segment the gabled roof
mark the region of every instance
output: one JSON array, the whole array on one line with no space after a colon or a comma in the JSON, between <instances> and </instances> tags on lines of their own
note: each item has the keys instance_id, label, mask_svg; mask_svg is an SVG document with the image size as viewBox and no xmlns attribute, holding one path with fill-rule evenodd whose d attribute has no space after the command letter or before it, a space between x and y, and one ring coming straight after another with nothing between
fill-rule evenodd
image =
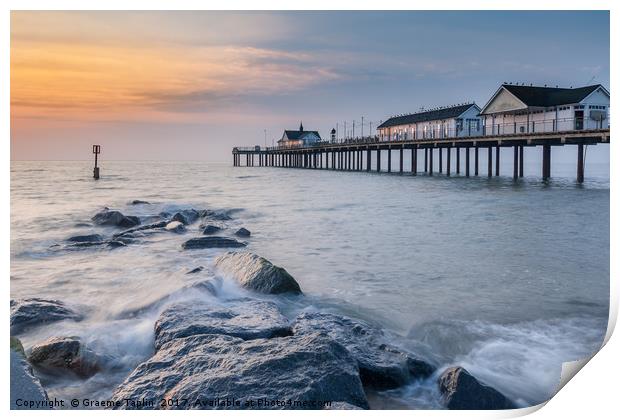
<instances>
[{"instance_id":1,"label":"gabled roof","mask_svg":"<svg viewBox=\"0 0 620 420\"><path fill-rule=\"evenodd\" d=\"M506 89L524 103L529 106L545 107L578 103L584 99L601 86L600 84L576 88L559 88L516 85L505 84L501 86Z\"/></svg>"},{"instance_id":2,"label":"gabled roof","mask_svg":"<svg viewBox=\"0 0 620 420\"><path fill-rule=\"evenodd\" d=\"M320 138L318 131L308 131L290 130L286 130L285 129L284 134L289 140L298 140L309 134L313 134Z\"/></svg>"},{"instance_id":3,"label":"gabled roof","mask_svg":"<svg viewBox=\"0 0 620 420\"><path fill-rule=\"evenodd\" d=\"M599 88L602 88L605 93L609 96L609 92L600 84L576 88L560 88L533 86L502 84L496 92L484 107L480 114L484 114L489 106L502 90L505 90L514 96L515 98L523 103L524 109L528 107L549 107L579 103Z\"/></svg>"},{"instance_id":4,"label":"gabled roof","mask_svg":"<svg viewBox=\"0 0 620 420\"><path fill-rule=\"evenodd\" d=\"M392 117L387 120L378 126L377 129L401 125L404 125L428 121L449 119L458 117L468 110L473 106L479 109L475 103L470 103L468 104L460 105L421 112L412 114Z\"/></svg>"}]
</instances>

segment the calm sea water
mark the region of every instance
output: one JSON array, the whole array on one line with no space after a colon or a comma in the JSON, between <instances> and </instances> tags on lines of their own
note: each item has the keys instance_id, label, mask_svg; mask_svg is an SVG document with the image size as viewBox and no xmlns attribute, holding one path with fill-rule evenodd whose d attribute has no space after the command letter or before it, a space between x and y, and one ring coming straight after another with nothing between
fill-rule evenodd
<instances>
[{"instance_id":1,"label":"calm sea water","mask_svg":"<svg viewBox=\"0 0 620 420\"><path fill-rule=\"evenodd\" d=\"M598 349L606 329L609 299L609 177L589 177L583 186L576 186L572 167L554 171L560 175L547 184L532 176L515 183L509 178L481 178L410 176L269 168L250 168L192 162L104 162L100 181L91 180L91 162L13 162L11 168L11 297L57 298L82 307L89 314L82 323L60 323L22 336L26 348L51 335L78 335L97 351L115 358L121 367L119 371L99 374L86 381L68 380L49 383L50 397L107 397L126 374L152 353L154 313L130 320L117 320L119 312L146 304L180 289L188 280L184 272L199 265L208 265L218 250L181 251L180 243L198 234L196 225L185 235L155 235L146 243L113 250L89 249L66 252L50 247L75 234L115 232L101 227L79 226L105 205L131 215L145 216L182 208L236 209L231 227L244 226L252 231L249 249L286 268L299 282L306 295L299 301L279 301L288 316L312 308L358 317L385 329L391 340L441 366L459 364L523 405L535 404L552 396L559 380L561 362L583 358ZM373 407L437 408L436 389L431 381L370 396ZM148 200L152 205L129 206L133 199Z\"/></svg>"}]
</instances>

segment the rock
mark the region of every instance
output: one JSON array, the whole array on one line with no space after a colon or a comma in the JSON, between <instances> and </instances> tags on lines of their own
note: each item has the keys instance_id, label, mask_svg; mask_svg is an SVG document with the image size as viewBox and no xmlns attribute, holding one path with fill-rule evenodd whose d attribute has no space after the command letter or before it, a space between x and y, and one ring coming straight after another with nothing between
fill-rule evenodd
<instances>
[{"instance_id":1,"label":"rock","mask_svg":"<svg viewBox=\"0 0 620 420\"><path fill-rule=\"evenodd\" d=\"M280 312L276 305L272 302L243 299L239 301L228 301L221 306L200 301L185 302L173 305L163 311L155 325L155 348L158 349L171 340L201 334L222 334L247 340L287 336L292 334L287 320Z\"/></svg>"},{"instance_id":2,"label":"rock","mask_svg":"<svg viewBox=\"0 0 620 420\"><path fill-rule=\"evenodd\" d=\"M185 273L188 274L194 274L202 271L204 268L203 266L199 266Z\"/></svg>"},{"instance_id":3,"label":"rock","mask_svg":"<svg viewBox=\"0 0 620 420\"><path fill-rule=\"evenodd\" d=\"M242 227L243 228L241 228L235 232L235 235L239 237L250 237L251 233L250 231Z\"/></svg>"},{"instance_id":4,"label":"rock","mask_svg":"<svg viewBox=\"0 0 620 420\"><path fill-rule=\"evenodd\" d=\"M71 237L66 240L66 241L71 242L101 242L104 240L102 236L98 234L92 234L88 235L80 235Z\"/></svg>"},{"instance_id":5,"label":"rock","mask_svg":"<svg viewBox=\"0 0 620 420\"><path fill-rule=\"evenodd\" d=\"M147 225L145 225L129 229L123 231L113 235L113 238L126 237L136 232L139 232L147 230L158 230L165 227L169 222L165 221L161 221Z\"/></svg>"},{"instance_id":6,"label":"rock","mask_svg":"<svg viewBox=\"0 0 620 420\"><path fill-rule=\"evenodd\" d=\"M190 224L196 221L200 217L199 212L193 209L187 209L176 213L172 218L173 221L178 221L186 225Z\"/></svg>"},{"instance_id":7,"label":"rock","mask_svg":"<svg viewBox=\"0 0 620 420\"><path fill-rule=\"evenodd\" d=\"M96 246L100 246L106 244L106 242L104 241L101 241L97 242L75 242L68 245L69 248L84 248Z\"/></svg>"},{"instance_id":8,"label":"rock","mask_svg":"<svg viewBox=\"0 0 620 420\"><path fill-rule=\"evenodd\" d=\"M217 294L217 291L215 286L211 280L204 280L202 281L198 281L189 285L183 287L182 290L192 289L196 289L201 291L206 292L214 296L218 295Z\"/></svg>"},{"instance_id":9,"label":"rock","mask_svg":"<svg viewBox=\"0 0 620 420\"><path fill-rule=\"evenodd\" d=\"M222 229L221 227L208 224L210 225L202 226L200 227L204 230L201 232L205 235L211 235L216 233Z\"/></svg>"},{"instance_id":10,"label":"rock","mask_svg":"<svg viewBox=\"0 0 620 420\"><path fill-rule=\"evenodd\" d=\"M149 202L141 200L133 200L130 204L134 205L149 204L150 204Z\"/></svg>"},{"instance_id":11,"label":"rock","mask_svg":"<svg viewBox=\"0 0 620 420\"><path fill-rule=\"evenodd\" d=\"M187 285L167 295L159 297L146 303L141 303L140 306L136 306L125 309L119 312L115 317L117 319L126 319L135 318L145 313L157 310L157 313L160 313L170 301L177 301L180 299L186 298L188 294L195 296L197 292L203 293L214 296L217 294L216 288L211 280L201 280Z\"/></svg>"},{"instance_id":12,"label":"rock","mask_svg":"<svg viewBox=\"0 0 620 420\"><path fill-rule=\"evenodd\" d=\"M83 378L89 377L98 372L100 368L97 356L83 345L77 339L62 337L52 337L32 347L28 360L32 365L44 371L66 370L70 371Z\"/></svg>"},{"instance_id":13,"label":"rock","mask_svg":"<svg viewBox=\"0 0 620 420\"><path fill-rule=\"evenodd\" d=\"M127 245L125 242L126 241L117 240L107 241L108 248L109 247L114 249L115 248L123 247Z\"/></svg>"},{"instance_id":14,"label":"rock","mask_svg":"<svg viewBox=\"0 0 620 420\"><path fill-rule=\"evenodd\" d=\"M366 324L346 317L325 313L302 313L295 320L292 327L295 335L311 334L319 331L326 334L346 347L357 361L362 382L366 386L376 389L393 389L404 385L413 380L429 377L436 369L429 364L411 355L385 344L383 335L381 331Z\"/></svg>"},{"instance_id":15,"label":"rock","mask_svg":"<svg viewBox=\"0 0 620 420\"><path fill-rule=\"evenodd\" d=\"M185 249L192 249L215 248L232 248L245 247L246 245L245 243L237 241L235 239L217 236L209 236L207 237L193 238L183 243L182 246Z\"/></svg>"},{"instance_id":16,"label":"rock","mask_svg":"<svg viewBox=\"0 0 620 420\"><path fill-rule=\"evenodd\" d=\"M83 317L58 300L50 300L34 298L28 299L14 300L10 301L11 311L10 321L11 327L11 334L18 334L28 328L67 319L78 321Z\"/></svg>"},{"instance_id":17,"label":"rock","mask_svg":"<svg viewBox=\"0 0 620 420\"><path fill-rule=\"evenodd\" d=\"M448 409L457 410L489 410L512 409L517 408L515 404L501 393L493 388L481 383L462 367L452 367L445 370L438 379L438 385L444 403Z\"/></svg>"},{"instance_id":18,"label":"rock","mask_svg":"<svg viewBox=\"0 0 620 420\"><path fill-rule=\"evenodd\" d=\"M116 226L128 228L141 224L139 218L135 216L124 216L121 212L117 211L112 211L106 208L95 215L92 219L95 223L99 225Z\"/></svg>"},{"instance_id":19,"label":"rock","mask_svg":"<svg viewBox=\"0 0 620 420\"><path fill-rule=\"evenodd\" d=\"M172 221L165 226L165 230L168 231L176 233L182 233L186 231L185 225L179 221Z\"/></svg>"},{"instance_id":20,"label":"rock","mask_svg":"<svg viewBox=\"0 0 620 420\"><path fill-rule=\"evenodd\" d=\"M136 216L125 216L118 224L117 226L125 228L129 228L140 224L140 219Z\"/></svg>"},{"instance_id":21,"label":"rock","mask_svg":"<svg viewBox=\"0 0 620 420\"><path fill-rule=\"evenodd\" d=\"M241 284L244 288L258 292L270 294L290 293L301 294L301 290L298 283L295 280L285 269L274 265L269 261L255 254L246 252L230 252L220 256L215 259L214 264L215 268L232 277Z\"/></svg>"},{"instance_id":22,"label":"rock","mask_svg":"<svg viewBox=\"0 0 620 420\"><path fill-rule=\"evenodd\" d=\"M227 408L253 408L246 405L248 401L291 401L290 405L254 405L254 408L310 408L301 406L302 401L340 401L368 409L368 404L357 371L356 363L343 346L321 334L281 337L245 341L232 336L204 334L171 340L162 346L151 359L139 365L115 391L110 399L115 401L176 399L187 401L187 405L175 405L168 407L174 409L201 408L219 408L212 403L218 399L236 398L239 403ZM131 408L121 403L121 408Z\"/></svg>"},{"instance_id":23,"label":"rock","mask_svg":"<svg viewBox=\"0 0 620 420\"><path fill-rule=\"evenodd\" d=\"M52 408L49 403L48 396L38 380L34 375L31 368L20 354L11 349L10 354L10 410L23 409L48 409Z\"/></svg>"},{"instance_id":24,"label":"rock","mask_svg":"<svg viewBox=\"0 0 620 420\"><path fill-rule=\"evenodd\" d=\"M232 218L228 213L227 211L202 210L200 213L200 217L202 218L206 218L214 220L223 221L231 220Z\"/></svg>"}]
</instances>

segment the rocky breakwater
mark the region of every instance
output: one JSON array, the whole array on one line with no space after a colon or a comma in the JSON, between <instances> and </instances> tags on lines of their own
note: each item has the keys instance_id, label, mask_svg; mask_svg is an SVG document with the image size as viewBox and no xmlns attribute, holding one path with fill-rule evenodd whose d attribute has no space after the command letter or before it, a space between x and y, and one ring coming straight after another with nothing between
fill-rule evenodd
<instances>
[{"instance_id":1,"label":"rocky breakwater","mask_svg":"<svg viewBox=\"0 0 620 420\"><path fill-rule=\"evenodd\" d=\"M145 405L141 408L194 409L243 408L316 409L369 409L365 391L394 389L415 381L430 381L437 377L436 368L416 355L390 345L382 330L361 321L330 313L304 312L289 321L273 299L261 299L260 294L279 295L284 292L302 299L300 286L289 273L260 256L245 252L230 252L215 258L214 267L217 272L235 280L243 287L257 293L254 297L215 301L198 299L170 305L161 314L155 325L154 355L138 366L114 392L111 399L121 402L128 400L153 401L153 406ZM471 407L504 409L515 407L497 391L479 382L462 369L440 375L439 384L447 408L460 409ZM133 408L119 402L119 408Z\"/></svg>"}]
</instances>

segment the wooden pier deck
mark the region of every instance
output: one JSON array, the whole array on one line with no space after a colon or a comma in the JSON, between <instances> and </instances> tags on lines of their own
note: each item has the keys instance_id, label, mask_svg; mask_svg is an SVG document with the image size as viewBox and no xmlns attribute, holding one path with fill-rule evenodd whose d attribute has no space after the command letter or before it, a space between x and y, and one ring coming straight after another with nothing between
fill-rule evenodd
<instances>
[{"instance_id":1,"label":"wooden pier deck","mask_svg":"<svg viewBox=\"0 0 620 420\"><path fill-rule=\"evenodd\" d=\"M487 154L487 177L500 175L500 155L502 149L512 149L513 159L512 175L515 180L523 176L524 147L542 147L542 178L545 180L551 177L551 148L567 145L577 145L577 181L581 183L584 179L584 146L610 142L610 129L605 129L495 135L472 137L433 138L408 140L379 141L375 137L335 143L322 142L309 147L282 148L278 147L236 147L232 150L234 166L242 166L242 156L245 156L245 166L259 166L293 168L340 170L351 171L403 172L404 153L411 153L411 174L415 176L419 172L419 161L423 150L423 172L432 175L435 171L450 176L453 170L459 175L462 168L466 177L480 175L479 156L481 150ZM383 150L388 154L386 171L381 168ZM397 169L392 168L392 155L394 151L399 157ZM438 159L438 168L434 167L434 154ZM464 152L464 162L461 162L462 149Z\"/></svg>"}]
</instances>

